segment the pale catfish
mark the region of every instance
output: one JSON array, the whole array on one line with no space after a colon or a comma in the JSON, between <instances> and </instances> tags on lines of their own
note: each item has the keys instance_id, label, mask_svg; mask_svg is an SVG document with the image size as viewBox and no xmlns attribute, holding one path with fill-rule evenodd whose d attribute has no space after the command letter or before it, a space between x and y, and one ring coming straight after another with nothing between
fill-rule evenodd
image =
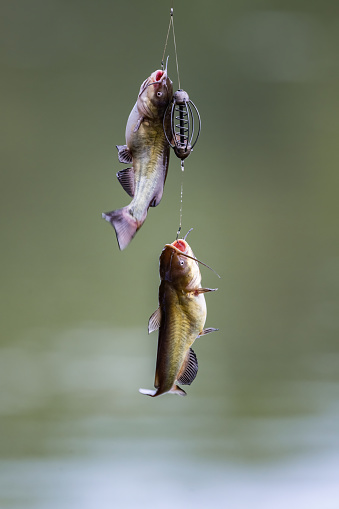
<instances>
[{"instance_id":1,"label":"pale catfish","mask_svg":"<svg viewBox=\"0 0 339 509\"><path fill-rule=\"evenodd\" d=\"M168 168L170 147L164 133L164 128L168 130L170 120L167 116L164 120L164 113L173 96L172 83L167 74L167 68L163 70L156 70L142 83L136 103L129 116L126 128L126 145L117 146L119 162L133 165L117 173L118 179L125 191L133 198L130 204L126 207L102 214L102 217L112 224L115 230L119 246L122 251L127 246L146 219L148 208L157 206L161 200Z\"/></svg>"},{"instance_id":2,"label":"pale catfish","mask_svg":"<svg viewBox=\"0 0 339 509\"><path fill-rule=\"evenodd\" d=\"M151 317L149 321L149 333L159 328L155 380L154 385L156 390L138 389L141 393L155 397L169 392L181 395L186 395L185 391L176 384L190 385L196 377L198 369L197 357L191 347L196 338L218 329L211 328L204 329L206 318L206 305L204 293L215 290L201 287L201 276L197 260L187 242L183 239L179 239L170 244L165 245L160 257L160 275L161 283L159 289L159 307Z\"/></svg>"}]
</instances>

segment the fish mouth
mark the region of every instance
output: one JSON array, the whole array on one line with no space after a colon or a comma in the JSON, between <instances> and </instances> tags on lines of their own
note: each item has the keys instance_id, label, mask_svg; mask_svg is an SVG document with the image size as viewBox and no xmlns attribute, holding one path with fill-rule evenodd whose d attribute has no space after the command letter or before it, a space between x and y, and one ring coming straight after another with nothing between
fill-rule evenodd
<instances>
[{"instance_id":1,"label":"fish mouth","mask_svg":"<svg viewBox=\"0 0 339 509\"><path fill-rule=\"evenodd\" d=\"M186 239L189 234L193 229L194 228L190 228L182 240L177 238L172 244L166 244L165 248L166 247L174 247L177 252L183 254L188 254L190 250L188 243L187 244Z\"/></svg>"},{"instance_id":2,"label":"fish mouth","mask_svg":"<svg viewBox=\"0 0 339 509\"><path fill-rule=\"evenodd\" d=\"M152 84L159 84L163 82L167 77L167 71L166 69L164 70L157 70L152 73L151 78Z\"/></svg>"},{"instance_id":3,"label":"fish mouth","mask_svg":"<svg viewBox=\"0 0 339 509\"><path fill-rule=\"evenodd\" d=\"M155 81L160 81L162 80L165 73L163 72L165 71L160 71L160 70L156 72Z\"/></svg>"},{"instance_id":4,"label":"fish mouth","mask_svg":"<svg viewBox=\"0 0 339 509\"><path fill-rule=\"evenodd\" d=\"M185 240L181 239L176 239L173 243L169 244L165 244L164 249L164 250L169 249L171 252L171 261L175 252L179 255L186 257L198 262L198 260L194 257L192 252L189 246Z\"/></svg>"},{"instance_id":5,"label":"fish mouth","mask_svg":"<svg viewBox=\"0 0 339 509\"><path fill-rule=\"evenodd\" d=\"M198 264L198 263L203 265L213 271L217 276L220 280L220 275L212 268L200 260L195 257L188 254L189 250L189 247L187 243L184 239L179 239L170 244L165 244L164 249L169 248L176 252L180 255L182 255L193 260Z\"/></svg>"},{"instance_id":6,"label":"fish mouth","mask_svg":"<svg viewBox=\"0 0 339 509\"><path fill-rule=\"evenodd\" d=\"M170 245L176 248L176 250L180 251L180 252L184 253L188 251L188 246L184 239L178 239L180 240L176 240Z\"/></svg>"},{"instance_id":7,"label":"fish mouth","mask_svg":"<svg viewBox=\"0 0 339 509\"><path fill-rule=\"evenodd\" d=\"M149 78L146 79L142 85L139 94L139 98L143 94L148 87L154 85L156 86L164 84L167 89L167 82L166 84L167 76L167 69L164 70L157 70L152 73Z\"/></svg>"},{"instance_id":8,"label":"fish mouth","mask_svg":"<svg viewBox=\"0 0 339 509\"><path fill-rule=\"evenodd\" d=\"M177 239L179 240L175 240L173 243L169 244L165 244L165 248L169 248L173 251L181 255L185 255L191 258L192 257L188 256L189 248L188 244L182 239Z\"/></svg>"},{"instance_id":9,"label":"fish mouth","mask_svg":"<svg viewBox=\"0 0 339 509\"><path fill-rule=\"evenodd\" d=\"M157 70L152 73L151 78L152 79L153 77L154 81L153 83L162 83L164 80L166 83L167 75L168 57L167 57L165 69Z\"/></svg>"}]
</instances>

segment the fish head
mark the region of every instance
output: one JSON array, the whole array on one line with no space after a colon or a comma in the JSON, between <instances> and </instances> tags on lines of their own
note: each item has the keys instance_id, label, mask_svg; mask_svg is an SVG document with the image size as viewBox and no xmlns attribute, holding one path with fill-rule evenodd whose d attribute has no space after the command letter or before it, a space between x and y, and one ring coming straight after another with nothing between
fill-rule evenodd
<instances>
[{"instance_id":1,"label":"fish head","mask_svg":"<svg viewBox=\"0 0 339 509\"><path fill-rule=\"evenodd\" d=\"M141 86L138 98L138 107L143 116L152 118L158 116L163 113L171 100L173 96L173 91L172 82L167 74L167 69L163 70L156 70L145 80Z\"/></svg>"},{"instance_id":2,"label":"fish head","mask_svg":"<svg viewBox=\"0 0 339 509\"><path fill-rule=\"evenodd\" d=\"M183 239L179 239L170 244L166 244L160 256L160 276L161 280L165 280L170 282L178 289L188 291L199 286L201 282L201 276L199 267L192 250L188 243Z\"/></svg>"}]
</instances>

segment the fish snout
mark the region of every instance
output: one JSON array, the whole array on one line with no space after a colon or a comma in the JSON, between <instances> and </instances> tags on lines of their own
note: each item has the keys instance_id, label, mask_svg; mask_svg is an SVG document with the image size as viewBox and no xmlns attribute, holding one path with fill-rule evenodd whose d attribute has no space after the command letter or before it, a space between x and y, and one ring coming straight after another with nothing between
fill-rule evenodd
<instances>
[{"instance_id":1,"label":"fish snout","mask_svg":"<svg viewBox=\"0 0 339 509\"><path fill-rule=\"evenodd\" d=\"M153 72L151 76L151 79L153 83L162 83L163 80L166 79L167 75L167 72L164 70L157 70Z\"/></svg>"},{"instance_id":2,"label":"fish snout","mask_svg":"<svg viewBox=\"0 0 339 509\"><path fill-rule=\"evenodd\" d=\"M188 251L187 246L188 246L185 240L181 239L174 241L172 244L175 248L184 253L185 253Z\"/></svg>"}]
</instances>

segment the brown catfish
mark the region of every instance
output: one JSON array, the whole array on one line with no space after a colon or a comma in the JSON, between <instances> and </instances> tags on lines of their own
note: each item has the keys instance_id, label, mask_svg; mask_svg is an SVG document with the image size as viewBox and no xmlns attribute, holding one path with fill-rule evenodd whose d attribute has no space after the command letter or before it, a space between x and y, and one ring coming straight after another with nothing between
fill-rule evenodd
<instances>
[{"instance_id":1,"label":"brown catfish","mask_svg":"<svg viewBox=\"0 0 339 509\"><path fill-rule=\"evenodd\" d=\"M197 260L187 242L183 239L179 239L170 244L165 245L160 257L160 275L161 283L159 289L159 307L150 318L148 327L149 333L159 328L155 380L154 385L156 390L138 389L141 393L155 397L169 392L181 395L186 395L185 391L178 386L176 382L186 385L191 384L195 378L198 370L198 364L196 356L191 347L196 338L219 329L212 328L204 329L206 318L206 305L204 293L216 290L201 287L201 276Z\"/></svg>"},{"instance_id":2,"label":"brown catfish","mask_svg":"<svg viewBox=\"0 0 339 509\"><path fill-rule=\"evenodd\" d=\"M126 207L102 214L103 218L112 224L115 230L119 246L121 250L125 249L146 219L148 208L157 206L161 200L168 169L170 148L164 133L164 125L166 130L169 128L170 119L168 115L164 118L165 111L173 96L172 82L167 75L167 68L163 70L156 70L142 83L137 101L129 116L126 128L126 145L117 146L119 162L133 165L117 173L117 178L126 192L133 198L130 204Z\"/></svg>"}]
</instances>

